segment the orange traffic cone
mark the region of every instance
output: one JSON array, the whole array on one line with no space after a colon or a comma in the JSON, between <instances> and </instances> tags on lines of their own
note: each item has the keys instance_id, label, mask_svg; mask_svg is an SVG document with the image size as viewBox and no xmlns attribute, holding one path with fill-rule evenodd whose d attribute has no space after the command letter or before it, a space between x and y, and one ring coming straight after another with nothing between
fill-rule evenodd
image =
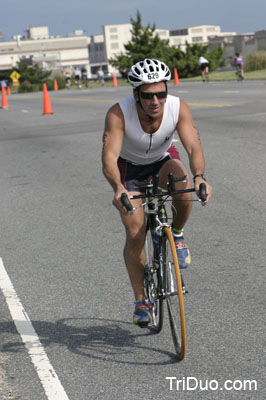
<instances>
[{"instance_id":1,"label":"orange traffic cone","mask_svg":"<svg viewBox=\"0 0 266 400\"><path fill-rule=\"evenodd\" d=\"M114 72L113 77L113 87L117 87L118 86L116 74Z\"/></svg>"},{"instance_id":2,"label":"orange traffic cone","mask_svg":"<svg viewBox=\"0 0 266 400\"><path fill-rule=\"evenodd\" d=\"M11 95L10 85L9 87L8 85L7 90L7 94L10 95Z\"/></svg>"},{"instance_id":3,"label":"orange traffic cone","mask_svg":"<svg viewBox=\"0 0 266 400\"><path fill-rule=\"evenodd\" d=\"M49 114L53 114L53 112L50 101L46 84L45 82L43 85L43 115Z\"/></svg>"},{"instance_id":4,"label":"orange traffic cone","mask_svg":"<svg viewBox=\"0 0 266 400\"><path fill-rule=\"evenodd\" d=\"M58 91L58 86L57 81L58 80L54 79L54 91Z\"/></svg>"},{"instance_id":5,"label":"orange traffic cone","mask_svg":"<svg viewBox=\"0 0 266 400\"><path fill-rule=\"evenodd\" d=\"M5 87L2 86L2 103L1 108L6 109L8 109L8 103L6 95Z\"/></svg>"},{"instance_id":6,"label":"orange traffic cone","mask_svg":"<svg viewBox=\"0 0 266 400\"><path fill-rule=\"evenodd\" d=\"M179 85L180 82L179 81L178 75L177 68L174 68L174 85Z\"/></svg>"}]
</instances>

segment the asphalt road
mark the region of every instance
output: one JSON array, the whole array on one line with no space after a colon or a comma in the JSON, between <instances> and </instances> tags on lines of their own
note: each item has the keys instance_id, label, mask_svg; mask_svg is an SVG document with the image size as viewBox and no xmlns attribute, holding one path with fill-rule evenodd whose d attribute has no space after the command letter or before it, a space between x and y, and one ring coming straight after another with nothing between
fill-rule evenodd
<instances>
[{"instance_id":1,"label":"asphalt road","mask_svg":"<svg viewBox=\"0 0 266 400\"><path fill-rule=\"evenodd\" d=\"M122 256L124 232L116 211L111 204L113 192L101 173L100 153L105 113L114 102L131 94L131 88L125 87L49 92L54 115L42 115L42 93L8 96L9 110L0 109L0 184L1 196L0 219L0 256L16 293L69 400L105 399L109 400L203 399L265 399L266 357L265 327L266 233L265 225L266 203L265 175L266 167L266 86L264 82L211 83L183 83L177 87L170 86L169 92L180 96L189 103L202 140L207 164L206 174L214 189L212 201L204 209L196 202L185 233L192 255L192 264L185 277L189 293L185 299L188 339L187 357L180 364L175 361L168 321L159 335L152 335L148 329L142 330L132 324L133 298ZM0 359L5 372L2 395L8 386L14 399L25 400L47 399L35 367L16 329L7 306L4 294L0 292ZM187 163L186 154L181 150L183 161ZM253 380L250 391L246 380ZM52 398L62 400L60 395Z\"/></svg>"}]
</instances>

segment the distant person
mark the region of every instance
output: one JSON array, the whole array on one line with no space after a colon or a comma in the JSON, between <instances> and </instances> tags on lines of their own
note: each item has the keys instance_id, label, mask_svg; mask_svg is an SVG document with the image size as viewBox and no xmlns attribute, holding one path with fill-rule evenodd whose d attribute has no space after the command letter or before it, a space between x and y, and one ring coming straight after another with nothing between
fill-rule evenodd
<instances>
[{"instance_id":1,"label":"distant person","mask_svg":"<svg viewBox=\"0 0 266 400\"><path fill-rule=\"evenodd\" d=\"M74 71L74 75L75 83L77 88L81 88L80 80L81 76L81 73L79 69L77 67Z\"/></svg>"},{"instance_id":2,"label":"distant person","mask_svg":"<svg viewBox=\"0 0 266 400\"><path fill-rule=\"evenodd\" d=\"M209 61L205 58L201 56L198 61L198 64L200 68L203 82L207 81L208 83L209 79L209 75L208 77L209 69Z\"/></svg>"},{"instance_id":3,"label":"distant person","mask_svg":"<svg viewBox=\"0 0 266 400\"><path fill-rule=\"evenodd\" d=\"M7 87L7 84L5 80L1 80L0 85L1 89L2 87L5 88Z\"/></svg>"},{"instance_id":4,"label":"distant person","mask_svg":"<svg viewBox=\"0 0 266 400\"><path fill-rule=\"evenodd\" d=\"M102 69L99 69L97 72L98 77L98 81L101 86L105 85L104 84L104 73Z\"/></svg>"},{"instance_id":5,"label":"distant person","mask_svg":"<svg viewBox=\"0 0 266 400\"><path fill-rule=\"evenodd\" d=\"M66 72L65 75L66 87L69 89L71 85L71 80L69 72Z\"/></svg>"},{"instance_id":6,"label":"distant person","mask_svg":"<svg viewBox=\"0 0 266 400\"><path fill-rule=\"evenodd\" d=\"M235 63L236 73L238 77L239 80L243 80L244 78L244 67L243 60L240 54L238 53L236 53L235 56Z\"/></svg>"},{"instance_id":7,"label":"distant person","mask_svg":"<svg viewBox=\"0 0 266 400\"><path fill-rule=\"evenodd\" d=\"M84 67L82 67L81 72L82 81L85 87L88 88L88 82L87 69Z\"/></svg>"}]
</instances>

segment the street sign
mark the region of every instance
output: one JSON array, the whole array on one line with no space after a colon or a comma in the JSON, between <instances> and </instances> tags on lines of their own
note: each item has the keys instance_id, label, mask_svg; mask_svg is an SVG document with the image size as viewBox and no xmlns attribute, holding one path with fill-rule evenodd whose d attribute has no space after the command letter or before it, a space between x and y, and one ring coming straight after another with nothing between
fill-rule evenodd
<instances>
[{"instance_id":1,"label":"street sign","mask_svg":"<svg viewBox=\"0 0 266 400\"><path fill-rule=\"evenodd\" d=\"M11 75L10 74L10 78L14 81L18 81L19 77L20 79L20 75L17 71L13 71Z\"/></svg>"},{"instance_id":2,"label":"street sign","mask_svg":"<svg viewBox=\"0 0 266 400\"><path fill-rule=\"evenodd\" d=\"M11 75L10 76L11 80L12 78L12 86L19 86L20 84L19 80L20 76L20 75L17 71L13 71Z\"/></svg>"}]
</instances>

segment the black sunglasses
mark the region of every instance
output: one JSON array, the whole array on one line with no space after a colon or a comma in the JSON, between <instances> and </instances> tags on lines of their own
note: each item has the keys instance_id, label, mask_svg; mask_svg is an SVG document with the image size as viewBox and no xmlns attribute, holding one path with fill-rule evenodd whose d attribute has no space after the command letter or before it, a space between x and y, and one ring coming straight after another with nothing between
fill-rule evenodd
<instances>
[{"instance_id":1,"label":"black sunglasses","mask_svg":"<svg viewBox=\"0 0 266 400\"><path fill-rule=\"evenodd\" d=\"M153 92L141 92L140 90L140 97L143 99L147 99L152 100L155 95L158 99L163 99L167 97L167 93L166 91L151 93Z\"/></svg>"}]
</instances>

